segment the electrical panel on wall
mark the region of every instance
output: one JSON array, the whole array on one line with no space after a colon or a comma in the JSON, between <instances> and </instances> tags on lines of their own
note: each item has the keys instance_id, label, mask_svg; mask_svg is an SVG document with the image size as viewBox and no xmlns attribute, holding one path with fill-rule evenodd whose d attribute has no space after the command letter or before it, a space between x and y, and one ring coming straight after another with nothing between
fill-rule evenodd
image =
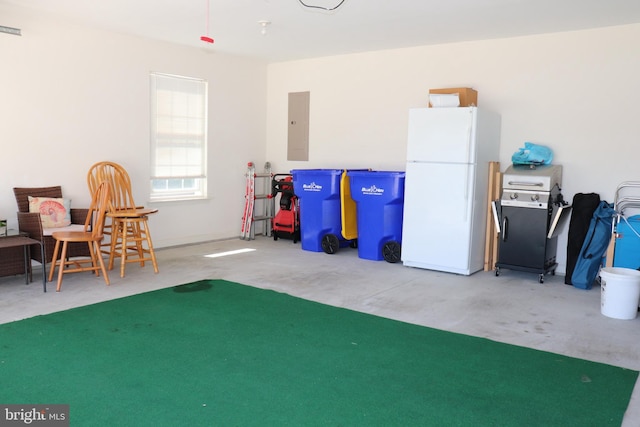
<instances>
[{"instance_id":1,"label":"electrical panel on wall","mask_svg":"<svg viewBox=\"0 0 640 427\"><path fill-rule=\"evenodd\" d=\"M309 161L309 120L310 92L294 92L288 94L288 133L287 160L294 161Z\"/></svg>"}]
</instances>

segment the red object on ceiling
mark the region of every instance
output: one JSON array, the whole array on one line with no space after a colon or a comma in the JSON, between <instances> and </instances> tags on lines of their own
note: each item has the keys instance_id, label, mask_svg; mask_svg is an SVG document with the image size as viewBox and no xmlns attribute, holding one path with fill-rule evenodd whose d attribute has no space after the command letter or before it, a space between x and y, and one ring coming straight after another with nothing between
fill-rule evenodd
<instances>
[{"instance_id":1,"label":"red object on ceiling","mask_svg":"<svg viewBox=\"0 0 640 427\"><path fill-rule=\"evenodd\" d=\"M214 43L214 39L209 36L209 26L210 6L210 0L207 0L206 15L206 35L200 37L200 40L209 43L213 44Z\"/></svg>"}]
</instances>

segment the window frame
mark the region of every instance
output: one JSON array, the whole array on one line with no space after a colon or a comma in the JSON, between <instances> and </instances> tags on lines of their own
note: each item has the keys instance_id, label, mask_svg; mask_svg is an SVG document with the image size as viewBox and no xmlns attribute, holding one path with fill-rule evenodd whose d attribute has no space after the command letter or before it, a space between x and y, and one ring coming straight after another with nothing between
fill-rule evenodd
<instances>
[{"instance_id":1,"label":"window frame","mask_svg":"<svg viewBox=\"0 0 640 427\"><path fill-rule=\"evenodd\" d=\"M158 72L150 72L150 202L207 199L207 157L208 135L208 82L203 79Z\"/></svg>"}]
</instances>

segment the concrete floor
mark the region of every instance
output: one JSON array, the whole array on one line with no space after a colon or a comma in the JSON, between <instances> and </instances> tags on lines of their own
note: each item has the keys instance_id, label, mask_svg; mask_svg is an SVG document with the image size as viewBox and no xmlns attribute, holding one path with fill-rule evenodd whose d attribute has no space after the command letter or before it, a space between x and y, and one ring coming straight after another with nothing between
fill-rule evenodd
<instances>
[{"instance_id":1,"label":"concrete floor","mask_svg":"<svg viewBox=\"0 0 640 427\"><path fill-rule=\"evenodd\" d=\"M41 268L35 269L32 284L25 285L23 276L0 278L0 324L21 319L203 279L223 279L286 293L306 299L398 320L609 364L640 371L640 318L633 320L615 320L600 314L600 289L581 290L565 285L563 276L548 276L541 285L536 274L505 270L497 278L492 271L465 276L411 268L382 261L369 261L358 258L356 249L346 248L333 255L303 251L289 240L274 240L259 235L256 240L246 241L235 239L157 250L160 274L154 274L150 265L142 268L135 264L128 264L126 278L120 278L115 268L110 275L111 285L107 287L102 278L83 273L65 276L61 293L55 293L55 283L48 283L48 293L42 293ZM640 426L640 387L637 383L622 426ZM214 258L205 256L240 249L255 249L254 251ZM597 395L574 397L597 399Z\"/></svg>"}]
</instances>

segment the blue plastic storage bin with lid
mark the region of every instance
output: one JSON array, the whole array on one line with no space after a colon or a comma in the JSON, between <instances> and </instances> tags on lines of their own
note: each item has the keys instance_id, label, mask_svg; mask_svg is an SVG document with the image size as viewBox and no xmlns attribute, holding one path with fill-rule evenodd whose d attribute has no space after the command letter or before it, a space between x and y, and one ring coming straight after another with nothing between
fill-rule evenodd
<instances>
[{"instance_id":1,"label":"blue plastic storage bin with lid","mask_svg":"<svg viewBox=\"0 0 640 427\"><path fill-rule=\"evenodd\" d=\"M401 250L404 197L405 172L391 171L348 171L347 174L350 180L351 196L356 203L358 236L358 256L363 259L376 260L384 260L394 263L400 261Z\"/></svg>"}]
</instances>

